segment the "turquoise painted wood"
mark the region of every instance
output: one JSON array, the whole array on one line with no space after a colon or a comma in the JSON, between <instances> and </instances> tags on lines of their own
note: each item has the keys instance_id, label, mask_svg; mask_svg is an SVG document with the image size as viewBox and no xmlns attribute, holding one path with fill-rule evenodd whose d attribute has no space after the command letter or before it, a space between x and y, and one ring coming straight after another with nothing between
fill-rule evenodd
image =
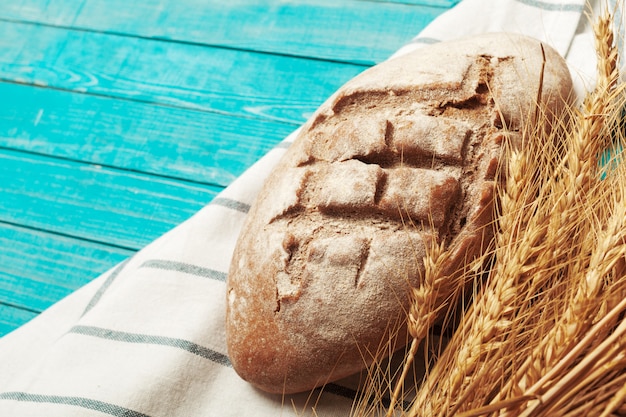
<instances>
[{"instance_id":1,"label":"turquoise painted wood","mask_svg":"<svg viewBox=\"0 0 626 417\"><path fill-rule=\"evenodd\" d=\"M7 305L0 303L0 335L4 335L15 329L19 325L27 322L38 315L40 311L29 310L16 307L12 305Z\"/></svg>"},{"instance_id":2,"label":"turquoise painted wood","mask_svg":"<svg viewBox=\"0 0 626 417\"><path fill-rule=\"evenodd\" d=\"M2 150L0 156L0 222L22 225L30 228L72 236L91 241L134 250L140 249L156 237L166 232L189 217L212 200L220 188L209 185L186 182L115 169L12 151Z\"/></svg>"},{"instance_id":3,"label":"turquoise painted wood","mask_svg":"<svg viewBox=\"0 0 626 417\"><path fill-rule=\"evenodd\" d=\"M64 280L59 280L56 284L61 287L70 290L87 283L93 278L93 272L100 274L133 254L135 250L131 250L72 237L5 223L0 223L0 243L4 249L1 254L0 273L7 275L12 275L47 285L47 280L50 275L62 276ZM23 272L26 267L31 272L25 277ZM46 297L46 293L42 291L39 297ZM7 303L11 300L1 299Z\"/></svg>"},{"instance_id":4,"label":"turquoise painted wood","mask_svg":"<svg viewBox=\"0 0 626 417\"><path fill-rule=\"evenodd\" d=\"M111 266L120 262L130 256L134 251L86 241L74 237L64 236L0 222L0 302L0 334L6 334L20 324L27 322L43 310L88 282L96 276L107 271Z\"/></svg>"},{"instance_id":5,"label":"turquoise painted wood","mask_svg":"<svg viewBox=\"0 0 626 417\"><path fill-rule=\"evenodd\" d=\"M112 167L121 167L128 170L224 187L229 184L261 156L295 129L294 125L284 123L176 107L160 106L137 101L81 94L47 88L35 88L26 85L0 82L0 97L12 97L12 100L0 100L0 148L20 150L38 154Z\"/></svg>"},{"instance_id":6,"label":"turquoise painted wood","mask_svg":"<svg viewBox=\"0 0 626 417\"><path fill-rule=\"evenodd\" d=\"M100 274L109 269L112 264L118 263L130 256L133 251L59 235L25 228L0 222L0 245L3 249L0 255L0 310L4 305L5 310L10 306L27 311L38 312L46 308L59 299L68 295L74 290L90 281L96 274ZM50 280L51 275L58 279ZM27 269L28 275L23 274Z\"/></svg>"},{"instance_id":7,"label":"turquoise painted wood","mask_svg":"<svg viewBox=\"0 0 626 417\"><path fill-rule=\"evenodd\" d=\"M96 276L107 271L111 266L120 262L130 256L134 251L91 242L71 237L35 230L0 222L0 288L0 334L5 334L20 324L26 322L34 317L41 311L88 282Z\"/></svg>"},{"instance_id":8,"label":"turquoise painted wood","mask_svg":"<svg viewBox=\"0 0 626 417\"><path fill-rule=\"evenodd\" d=\"M0 80L4 80L95 95L123 98L150 103L237 115L247 117L300 124L339 86L366 68L362 66L230 50L179 43L161 41L0 21Z\"/></svg>"},{"instance_id":9,"label":"turquoise painted wood","mask_svg":"<svg viewBox=\"0 0 626 417\"><path fill-rule=\"evenodd\" d=\"M407 42L435 17L460 0L399 0L382 2L351 0L300 0L294 1L258 0L132 0L12 0L0 5L0 19L34 22L49 25L151 38L227 47L242 50L260 51L280 54L366 64L370 65L384 60L401 45Z\"/></svg>"},{"instance_id":10,"label":"turquoise painted wood","mask_svg":"<svg viewBox=\"0 0 626 417\"><path fill-rule=\"evenodd\" d=\"M439 14L456 4L458 0L231 0L15 0L0 2L0 336L36 316L39 312L94 278L195 213L242 172L309 117L314 110L342 84L371 65L385 59Z\"/></svg>"}]
</instances>

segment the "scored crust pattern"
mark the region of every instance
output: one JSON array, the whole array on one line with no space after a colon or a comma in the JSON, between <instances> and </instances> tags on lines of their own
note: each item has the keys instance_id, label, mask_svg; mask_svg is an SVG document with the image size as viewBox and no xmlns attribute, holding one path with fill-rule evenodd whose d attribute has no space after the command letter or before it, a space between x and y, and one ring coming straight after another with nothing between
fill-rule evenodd
<instances>
[{"instance_id":1,"label":"scored crust pattern","mask_svg":"<svg viewBox=\"0 0 626 417\"><path fill-rule=\"evenodd\" d=\"M503 131L488 85L493 74L490 57L481 57L480 61L470 63L456 89L466 95L450 101L449 89L445 101L436 100L436 90L403 92L369 91L367 95L357 93L350 96L343 96L332 108L332 116L318 115L307 131L300 159L283 171L276 182L274 202L265 213L267 230L275 230L284 237L278 250L283 253L277 256L276 312L280 311L283 302L294 302L299 299L303 280L310 274L327 274L328 264L318 268L315 260L321 257L320 246L328 248L323 253L335 259L334 267L349 265L354 284L358 286L361 274L366 270L374 234L384 231L405 233L416 254L415 265L420 263L425 239L450 239L457 235L462 227L474 230L483 227L490 216L483 212L491 209L492 192ZM415 284L417 270L407 276ZM468 225L467 216L473 216ZM507 136L516 134L508 130Z\"/></svg>"},{"instance_id":2,"label":"scored crust pattern","mask_svg":"<svg viewBox=\"0 0 626 417\"><path fill-rule=\"evenodd\" d=\"M371 359L363 353L375 351L406 313L409 287L419 285L426 245L432 240L456 247L443 273L450 274L479 253L492 236L494 185L499 179L499 161L505 140L519 147L521 122L534 105L538 90L540 43L524 38L514 40L532 50L530 60L487 37L470 46L432 48L421 55L430 62L422 63L414 56L385 63L352 80L325 103L308 122L265 183L246 220L234 254L228 279L227 334L229 354L234 367L242 377L266 391L287 393L307 390L358 371ZM543 93L552 107L552 95L561 100L572 84L564 62L550 49ZM528 73L519 81L521 68Z\"/></svg>"}]
</instances>

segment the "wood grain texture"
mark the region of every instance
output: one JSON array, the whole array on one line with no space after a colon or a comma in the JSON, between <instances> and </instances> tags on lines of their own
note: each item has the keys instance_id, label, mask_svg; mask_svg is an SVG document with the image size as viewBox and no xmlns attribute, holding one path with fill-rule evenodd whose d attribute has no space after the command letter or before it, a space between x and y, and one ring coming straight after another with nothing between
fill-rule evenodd
<instances>
[{"instance_id":1,"label":"wood grain texture","mask_svg":"<svg viewBox=\"0 0 626 417\"><path fill-rule=\"evenodd\" d=\"M213 186L190 183L69 161L3 150L0 155L0 222L23 225L29 228L37 229L133 250L139 249L188 218L210 201L220 189Z\"/></svg>"},{"instance_id":2,"label":"wood grain texture","mask_svg":"<svg viewBox=\"0 0 626 417\"><path fill-rule=\"evenodd\" d=\"M432 20L459 0L404 0L379 2L352 0L333 1L327 0L280 1L272 0L157 0L20 0L3 2L0 6L0 19L35 22L43 24L157 39L161 39L311 58L370 64L379 63L422 30Z\"/></svg>"},{"instance_id":3,"label":"wood grain texture","mask_svg":"<svg viewBox=\"0 0 626 417\"><path fill-rule=\"evenodd\" d=\"M26 322L52 304L107 270L131 255L133 251L124 249L31 229L0 222L0 297L0 334Z\"/></svg>"},{"instance_id":4,"label":"wood grain texture","mask_svg":"<svg viewBox=\"0 0 626 417\"><path fill-rule=\"evenodd\" d=\"M20 150L67 159L186 180L225 187L260 157L295 129L294 125L181 108L151 105L141 102L80 94L46 88L0 82L0 97L12 97L12 100L0 100L0 148Z\"/></svg>"},{"instance_id":5,"label":"wood grain texture","mask_svg":"<svg viewBox=\"0 0 626 417\"><path fill-rule=\"evenodd\" d=\"M338 87L366 68L362 66L238 51L98 33L77 31L0 21L0 79L58 89L192 109L222 113L271 121L279 121L300 124Z\"/></svg>"},{"instance_id":6,"label":"wood grain texture","mask_svg":"<svg viewBox=\"0 0 626 417\"><path fill-rule=\"evenodd\" d=\"M0 303L0 336L5 335L19 326L26 323L33 318L37 316L39 312L16 307L10 304L7 305Z\"/></svg>"},{"instance_id":7,"label":"wood grain texture","mask_svg":"<svg viewBox=\"0 0 626 417\"><path fill-rule=\"evenodd\" d=\"M44 283L49 275L55 274L64 277L59 286L70 290L87 283L93 279L94 272L101 274L110 268L111 262L118 263L134 253L130 250L78 239L73 237L65 236L26 228L5 223L0 223L0 242L6 249L0 255L0 273L18 276L27 268L32 271L27 278L31 280ZM39 295L45 297L45 293Z\"/></svg>"}]
</instances>

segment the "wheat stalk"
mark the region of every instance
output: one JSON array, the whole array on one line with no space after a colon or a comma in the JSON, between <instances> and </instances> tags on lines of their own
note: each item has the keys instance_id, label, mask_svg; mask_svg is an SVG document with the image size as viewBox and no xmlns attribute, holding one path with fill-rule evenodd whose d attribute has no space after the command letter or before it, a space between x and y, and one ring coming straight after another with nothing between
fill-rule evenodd
<instances>
[{"instance_id":1,"label":"wheat stalk","mask_svg":"<svg viewBox=\"0 0 626 417\"><path fill-rule=\"evenodd\" d=\"M621 102L615 102L614 90L618 80L617 55L611 28L612 16L607 14L599 19L595 27L596 45L598 52L598 80L596 89L584 102L582 111L578 115L573 137L564 160L560 182L568 189L558 200L572 206L571 213L580 217L575 231L582 234L582 243L573 263L566 263L567 268L560 273L572 285L572 290L566 292L563 304L567 307L559 319L534 349L533 354L512 377L509 385L515 383L522 396L534 396L539 388L537 384L527 388L560 359L589 327L602 304L599 300L609 277L620 279L624 276L613 274L615 266L624 260L625 214L624 206L623 185L598 183L598 155L609 146L611 138L606 129L608 115L621 111ZM550 247L562 248L567 242L557 240ZM607 224L602 222L606 212L611 213ZM608 208L605 203L607 197L613 201Z\"/></svg>"},{"instance_id":2,"label":"wheat stalk","mask_svg":"<svg viewBox=\"0 0 626 417\"><path fill-rule=\"evenodd\" d=\"M423 259L424 270L418 286L410 289L410 304L407 316L407 328L411 340L406 352L402 369L391 395L390 405L387 410L386 417L390 417L394 414L396 406L404 397L404 382L411 368L420 344L424 341L428 342L429 332L437 321L442 321L444 329L450 319L449 315L455 311L457 302L462 296L468 284L475 280L490 257L492 250L489 245L483 248L482 255L462 263L459 270L449 271L449 266L457 263L450 260L459 255L458 241L447 247L444 241L437 243L433 238L427 245L426 255Z\"/></svg>"},{"instance_id":3,"label":"wheat stalk","mask_svg":"<svg viewBox=\"0 0 626 417\"><path fill-rule=\"evenodd\" d=\"M404 381L413 363L419 345L426 337L428 331L438 317L442 304L440 300L442 292L449 295L452 281L448 276L438 273L443 270L442 266L446 259L443 243L437 244L433 241L427 255L423 258L424 271L420 286L411 288L411 302L408 315L408 331L412 338L411 343L406 355L403 368L392 394L386 417L392 417L404 386ZM445 292L442 287L445 286L449 288Z\"/></svg>"},{"instance_id":4,"label":"wheat stalk","mask_svg":"<svg viewBox=\"0 0 626 417\"><path fill-rule=\"evenodd\" d=\"M541 275L533 273L537 268L537 261L545 250L545 240L548 229L547 219L531 214L540 212L541 203L549 197L543 192L541 176L528 178L527 172L544 172L555 162L547 156L554 153L553 147L558 147L558 129L552 129L548 139L541 141L528 141L522 147L525 151L509 150L506 185L500 194L499 230L497 236L496 263L492 272L499 279L491 281L476 298L470 310L465 316L454 337L428 377L408 415L444 415L452 413L474 393L479 389L486 373L495 368L495 362L503 359L500 354L504 344L515 343L511 333L523 328L515 322L516 306L520 303L519 295L541 286Z\"/></svg>"},{"instance_id":5,"label":"wheat stalk","mask_svg":"<svg viewBox=\"0 0 626 417\"><path fill-rule=\"evenodd\" d=\"M534 143L554 143L537 137L530 139L520 152L512 152L505 189L501 196L502 213L499 218L500 231L497 242L496 264L485 289L480 293L449 346L419 393L409 415L414 417L427 410L428 415L449 415L461 410L484 407L494 398L500 407L511 408L511 404L523 404L520 398L532 398L534 391L526 389L547 368L546 363L557 361L570 346L572 341L584 331L590 315L596 315L597 311L586 307L603 289L604 279L620 257L619 247L623 242L619 234L619 211L614 223L599 240L601 244L595 251L591 249L598 240L583 238L590 236L597 214L587 206L597 192L595 184L598 180L598 156L608 143L602 134L611 102L611 93L617 82L617 54L611 29L612 16L604 15L595 27L599 58L597 88L584 102L571 131L567 130L565 156L553 167L549 158L538 167L546 172L546 180L527 188L532 191L525 194L520 187L529 186L524 175L538 154L527 148ZM540 334L543 341L529 361L519 361L529 351L517 349ZM531 330L519 330L536 324L541 310L547 307L562 318L556 326L550 317ZM560 282L564 277L577 276L590 266L589 272L574 284L575 290L568 289ZM556 295L573 307L564 308L554 301L537 301L539 293ZM503 382L512 375L516 377L515 385ZM528 197L535 198L530 211ZM523 218L527 212L533 213L531 218ZM500 409L492 401L491 409ZM557 146L550 150L559 151L561 147ZM570 244L582 240L582 244Z\"/></svg>"},{"instance_id":6,"label":"wheat stalk","mask_svg":"<svg viewBox=\"0 0 626 417\"><path fill-rule=\"evenodd\" d=\"M575 292L571 300L564 300L568 303L565 312L547 335L533 350L533 357L532 361L536 372L530 374L526 372L523 376L534 375L540 375L539 380L523 392L522 396L528 398L537 397L548 387L563 380L562 370L568 368L577 356L568 356L572 359L563 359L568 355L576 354L580 345L576 343L583 336L589 333L601 303L602 291L607 288L607 282L613 277L623 284L624 278L624 270L619 271L617 275L612 273L618 263L626 257L626 202L621 200L610 220L609 225L601 234L598 247L591 256L591 261L586 273L579 274L582 278L574 281ZM603 333L593 332L594 338L589 341L601 339L608 334L608 328L599 328ZM534 415L534 408L530 407L527 415ZM544 405L546 400L542 397L539 401ZM512 411L503 415L518 414Z\"/></svg>"},{"instance_id":7,"label":"wheat stalk","mask_svg":"<svg viewBox=\"0 0 626 417\"><path fill-rule=\"evenodd\" d=\"M614 331L602 340L600 344L582 356L582 360L573 366L574 360L580 352L597 340L598 335L602 335L605 328L611 326L611 321L615 321L626 309L626 298L611 310L602 321L595 325L585 338L567 353L557 368L560 372L552 372L553 376L558 374L558 378L545 393L535 400L520 414L516 413L518 417L536 416L541 409L544 413L551 410L554 402L565 399L569 396L576 394L576 384L582 385L586 382L583 377L591 371L598 369L604 372L603 368L615 358L615 354L623 350L623 343L626 339L626 321L622 320Z\"/></svg>"},{"instance_id":8,"label":"wheat stalk","mask_svg":"<svg viewBox=\"0 0 626 417\"><path fill-rule=\"evenodd\" d=\"M626 381L616 392L613 396L608 402L605 408L599 416L600 417L608 417L612 414L626 402Z\"/></svg>"},{"instance_id":9,"label":"wheat stalk","mask_svg":"<svg viewBox=\"0 0 626 417\"><path fill-rule=\"evenodd\" d=\"M506 181L497 192L500 200L493 266L483 272L488 276L486 283L476 286L473 298L452 338L427 374L405 416L412 417L460 415L465 417L486 416L563 416L596 415L607 417L626 410L626 317L626 168L621 151L626 148L623 130L626 86L619 81L618 56L610 13L605 12L594 26L598 62L596 86L579 107L557 119L547 117L539 105L526 133L521 149L507 149L504 166ZM433 246L424 261L425 275L422 285L412 291L413 303L407 315L412 342L386 415L391 416L397 402L403 398L403 382L421 340L427 337L428 328L445 304L442 296L462 287L441 269L447 255L442 246ZM602 167L602 155L613 146L618 155ZM550 129L539 128L546 119L554 122ZM474 278L482 272L473 269Z\"/></svg>"}]
</instances>

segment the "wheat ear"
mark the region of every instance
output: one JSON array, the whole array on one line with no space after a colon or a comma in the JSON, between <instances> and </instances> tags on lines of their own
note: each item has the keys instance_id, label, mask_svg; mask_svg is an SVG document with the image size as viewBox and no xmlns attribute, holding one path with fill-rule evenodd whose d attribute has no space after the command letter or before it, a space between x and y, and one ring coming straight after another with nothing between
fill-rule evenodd
<instances>
[{"instance_id":1,"label":"wheat ear","mask_svg":"<svg viewBox=\"0 0 626 417\"><path fill-rule=\"evenodd\" d=\"M443 415L454 412L468 394L474 390L484 374L487 361L495 358L502 343L506 343L505 335L511 330L513 308L518 301L518 288L525 285L520 279L520 271L532 271L534 260L543 249L542 242L547 229L536 222L529 214L536 211L537 197L541 192L540 184L525 177L526 172L533 172L547 161L538 156L547 154L540 148L548 142L543 142L532 156L512 150L508 161L506 186L500 197L501 212L500 227L497 237L496 264L492 273L497 275L500 279L487 286L476 298L470 310L464 317L453 338L424 383L408 415ZM517 250L508 250L514 244Z\"/></svg>"},{"instance_id":2,"label":"wheat ear","mask_svg":"<svg viewBox=\"0 0 626 417\"><path fill-rule=\"evenodd\" d=\"M516 187L524 183L523 170L514 171L529 161L525 158L529 153L513 153L509 162L510 169L505 190L501 197L502 204L496 266L490 277L490 284L474 303L474 307L464 321L460 345L451 344L456 350L448 363L446 359L443 364L459 371L448 376L447 398L440 410L444 413L485 405L486 397L495 387L480 390L483 380L502 381L506 373L494 374L484 365L489 361L502 361L509 354L504 351L506 345L514 348L520 345L519 336L527 338L529 333L514 328L525 326L527 318L535 314L524 307L529 303L519 294L526 294L532 298L544 287L558 280L557 266L570 265L567 259L582 249L577 247L573 253L569 243L575 238L587 232L587 224L580 222L580 202L584 200L593 183L598 150L604 145L588 140L597 136L603 125L603 113L606 104L601 97L587 102L580 124L565 156L548 176L547 184L541 184L539 190L527 196L537 196L536 205L531 218L521 222L517 215L510 215L525 209L528 202L520 198ZM543 138L532 138L527 145L532 145ZM605 70L613 73L615 68L608 65ZM450 407L450 398L454 398L455 404ZM608 89L614 82L604 84ZM550 167L548 162L541 168ZM432 392L427 396L432 399Z\"/></svg>"},{"instance_id":3,"label":"wheat ear","mask_svg":"<svg viewBox=\"0 0 626 417\"><path fill-rule=\"evenodd\" d=\"M567 307L560 320L548 333L535 349L535 353L516 372L509 384L514 383L526 395L534 395L533 391L524 389L536 379L533 375L539 375L561 356L585 329L586 318L590 313L588 307L603 289L603 278L612 267L611 250L621 246L620 229L621 218L613 216L614 221L598 240L591 239L598 234L589 229L602 210L607 191L605 187L598 186L599 156L608 146L606 123L607 115L613 112L613 91L618 80L617 55L611 28L612 16L607 14L600 18L595 26L596 44L598 51L598 82L595 91L586 98L582 110L577 116L572 136L565 155L554 176L558 181L548 184L556 198L555 204L557 216L553 216L550 236L554 237L549 246L558 250L552 252L561 275L575 281L572 297L563 301ZM577 247L575 253L567 252L568 241L582 239L583 243ZM572 263L562 258L564 253L576 260ZM599 209L591 210L595 202ZM621 209L619 201L616 208ZM532 365L534 372L530 372Z\"/></svg>"},{"instance_id":4,"label":"wheat ear","mask_svg":"<svg viewBox=\"0 0 626 417\"><path fill-rule=\"evenodd\" d=\"M442 290L442 286L449 283L448 277L438 274L442 269L442 263L446 257L443 243L438 244L433 241L423 260L424 272L419 287L411 288L410 306L408 316L408 330L412 339L405 358L401 374L393 391L386 417L392 417L404 386L404 381L413 363L419 345L426 337L428 331L436 319L440 309L437 301Z\"/></svg>"}]
</instances>

